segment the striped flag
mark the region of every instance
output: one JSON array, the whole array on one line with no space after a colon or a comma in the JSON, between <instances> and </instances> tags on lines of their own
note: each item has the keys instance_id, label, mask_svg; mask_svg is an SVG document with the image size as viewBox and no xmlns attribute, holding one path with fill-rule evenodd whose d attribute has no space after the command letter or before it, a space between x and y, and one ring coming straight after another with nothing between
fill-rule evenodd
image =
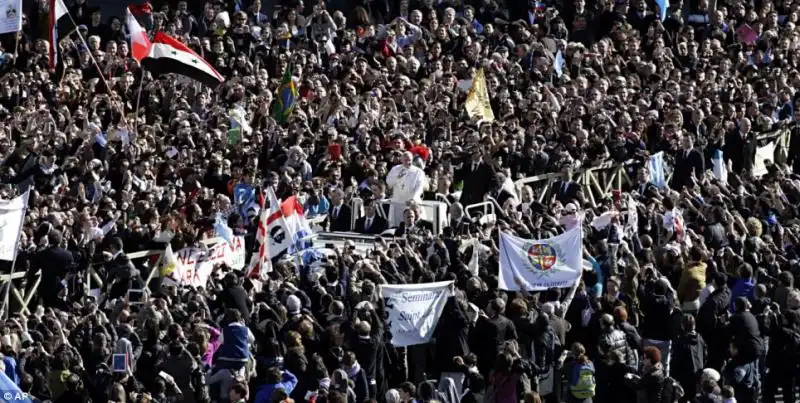
<instances>
[{"instance_id":1,"label":"striped flag","mask_svg":"<svg viewBox=\"0 0 800 403\"><path fill-rule=\"evenodd\" d=\"M155 75L173 73L189 77L210 87L215 87L225 81L221 74L206 61L185 45L176 39L161 32L156 32L147 55L142 61L142 66Z\"/></svg>"},{"instance_id":2,"label":"striped flag","mask_svg":"<svg viewBox=\"0 0 800 403\"><path fill-rule=\"evenodd\" d=\"M648 163L648 169L650 173L650 182L656 186L663 189L666 185L664 166L663 151L657 153L650 156Z\"/></svg>"},{"instance_id":3,"label":"striped flag","mask_svg":"<svg viewBox=\"0 0 800 403\"><path fill-rule=\"evenodd\" d=\"M140 62L148 55L150 49L151 43L146 33L136 19L129 8L126 11L126 25L130 39L131 56L136 60Z\"/></svg>"},{"instance_id":4,"label":"striped flag","mask_svg":"<svg viewBox=\"0 0 800 403\"><path fill-rule=\"evenodd\" d=\"M273 270L267 236L268 220L272 214L279 211L279 202L272 187L268 187L266 191L267 195L266 200L262 199L262 204L258 222L258 226L256 236L256 241L258 245L258 250L253 254L248 270L248 278L260 279ZM269 201L269 208L266 208L265 201Z\"/></svg>"},{"instance_id":5,"label":"striped flag","mask_svg":"<svg viewBox=\"0 0 800 403\"><path fill-rule=\"evenodd\" d=\"M62 0L50 0L49 27L49 50L50 54L49 63L50 70L55 71L58 59L58 39L59 41L58 33L60 20L65 17L70 18L67 8Z\"/></svg>"}]
</instances>

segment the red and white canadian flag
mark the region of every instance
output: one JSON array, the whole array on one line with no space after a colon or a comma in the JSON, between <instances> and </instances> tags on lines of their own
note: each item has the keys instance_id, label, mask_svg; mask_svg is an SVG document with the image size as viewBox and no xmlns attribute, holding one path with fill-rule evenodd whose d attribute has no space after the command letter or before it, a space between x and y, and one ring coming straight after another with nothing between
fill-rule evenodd
<instances>
[{"instance_id":1,"label":"red and white canadian flag","mask_svg":"<svg viewBox=\"0 0 800 403\"><path fill-rule=\"evenodd\" d=\"M128 32L130 36L130 44L131 54L133 58L140 62L148 55L151 46L151 42L145 30L141 26L129 8L126 11L126 24Z\"/></svg>"}]
</instances>

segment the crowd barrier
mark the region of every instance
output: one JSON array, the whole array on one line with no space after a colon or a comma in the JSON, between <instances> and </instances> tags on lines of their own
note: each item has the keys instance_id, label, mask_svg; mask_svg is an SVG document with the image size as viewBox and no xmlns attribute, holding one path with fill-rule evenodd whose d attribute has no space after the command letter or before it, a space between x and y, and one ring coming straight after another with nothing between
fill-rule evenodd
<instances>
[{"instance_id":1,"label":"crowd barrier","mask_svg":"<svg viewBox=\"0 0 800 403\"><path fill-rule=\"evenodd\" d=\"M761 145L774 141L776 142L775 154L773 162L780 164L785 163L788 159L788 155L791 136L791 131L786 128L780 128L772 131L760 134L756 137Z\"/></svg>"},{"instance_id":2,"label":"crowd barrier","mask_svg":"<svg viewBox=\"0 0 800 403\"><path fill-rule=\"evenodd\" d=\"M623 163L609 161L595 167L582 168L573 172L573 180L580 184L585 198L593 205L615 189L621 189L625 185L633 185L635 181L635 176L630 175L634 172L633 167L642 166L641 161L629 160ZM533 187L535 199L541 203L547 202L546 198L551 195L551 189L554 183L564 178L561 173L548 173L524 178L515 182L518 194L525 185ZM760 146L772 141L776 142L774 162L781 164L787 162L791 133L787 128L780 128L756 135ZM671 169L667 169L667 183L671 178Z\"/></svg>"},{"instance_id":3,"label":"crowd barrier","mask_svg":"<svg viewBox=\"0 0 800 403\"><path fill-rule=\"evenodd\" d=\"M584 196L590 203L595 204L613 190L635 183L635 179L630 176L633 167L642 163L631 160L623 163L607 162L599 166L579 169L574 172L574 180L582 185ZM8 291L9 298L3 301L2 312L7 316L10 311L30 314L29 305L35 296L41 281L41 271L34 273L19 272L0 275L0 292L6 293L6 287L11 287ZM351 232L321 232L316 232L315 244L319 246L330 245L344 249L346 242L350 241L355 245L357 253L366 254L372 248L375 237ZM424 201L420 203L423 218L432 222L435 236L440 234L443 228L447 226L449 202L445 195L437 194L436 201ZM521 179L515 182L518 194L525 185L533 187L535 199L539 202L547 202L546 197L550 196L552 185L563 177L560 173L549 173ZM787 161L791 136L791 132L786 128L781 128L757 135L757 139L761 145L772 141L776 142L774 162L783 164ZM144 259L149 270L145 283L149 283L158 272L164 249L140 251L128 254L129 259L139 263ZM464 207L465 214L469 217L481 211L481 221L496 219L497 211L503 209L492 199ZM94 266L90 266L85 273L84 285L86 294L90 295L93 290L102 289L104 285ZM355 197L351 202L352 213L350 227L353 231L357 219L363 216L363 200ZM381 200L378 214L385 218L388 214L389 200ZM326 219L325 215L313 217L309 221L313 227L319 228ZM207 246L220 242L221 238L213 238L203 241Z\"/></svg>"},{"instance_id":4,"label":"crowd barrier","mask_svg":"<svg viewBox=\"0 0 800 403\"><path fill-rule=\"evenodd\" d=\"M32 313L29 308L30 303L36 295L39 286L41 282L41 270L34 273L18 272L11 274L6 274L0 275L0 284L4 284L0 289L4 296L1 310L3 318L7 318L10 312L16 312L22 314L29 315Z\"/></svg>"},{"instance_id":5,"label":"crowd barrier","mask_svg":"<svg viewBox=\"0 0 800 403\"><path fill-rule=\"evenodd\" d=\"M578 169L573 172L573 180L582 186L583 194L587 201L594 205L614 189L621 189L623 185L633 185L635 177L631 178L628 173L628 169L641 163L633 160L622 163L610 161L598 166ZM552 185L564 178L562 173L548 173L524 178L514 182L519 195L523 187L527 185L533 188L535 199L541 203L548 204L548 200L544 199L551 194Z\"/></svg>"}]
</instances>

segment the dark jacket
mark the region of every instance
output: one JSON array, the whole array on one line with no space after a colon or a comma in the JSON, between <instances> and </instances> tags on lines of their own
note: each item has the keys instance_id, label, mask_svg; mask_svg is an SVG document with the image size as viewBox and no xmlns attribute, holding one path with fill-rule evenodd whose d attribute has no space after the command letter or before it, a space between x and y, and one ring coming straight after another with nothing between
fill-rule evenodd
<instances>
[{"instance_id":1,"label":"dark jacket","mask_svg":"<svg viewBox=\"0 0 800 403\"><path fill-rule=\"evenodd\" d=\"M366 216L357 219L355 223L355 228L352 230L355 232L365 234L380 234L388 228L388 224L387 220L381 217L376 214L373 218L370 228L365 228L366 222Z\"/></svg>"},{"instance_id":2,"label":"dark jacket","mask_svg":"<svg viewBox=\"0 0 800 403\"><path fill-rule=\"evenodd\" d=\"M72 254L65 249L58 247L49 247L35 254L32 260L32 270L41 269L41 283L39 293L46 299L53 296L52 294L57 295L60 288L60 282L73 267L74 263L74 258Z\"/></svg>"},{"instance_id":3,"label":"dark jacket","mask_svg":"<svg viewBox=\"0 0 800 403\"><path fill-rule=\"evenodd\" d=\"M675 161L674 172L672 177L671 188L681 190L684 186L689 187L692 185L691 176L694 175L698 180L702 178L705 167L705 162L703 156L699 151L692 149L687 153L681 150L676 157Z\"/></svg>"},{"instance_id":4,"label":"dark jacket","mask_svg":"<svg viewBox=\"0 0 800 403\"><path fill-rule=\"evenodd\" d=\"M746 360L755 360L759 355L762 349L762 342L757 319L752 313L746 311L732 315L726 332L739 350L739 358Z\"/></svg>"},{"instance_id":5,"label":"dark jacket","mask_svg":"<svg viewBox=\"0 0 800 403\"><path fill-rule=\"evenodd\" d=\"M433 224L429 221L421 219L416 221L414 228L407 229L405 222L400 223L400 224L395 231L395 236L403 236L409 233L414 234L420 236L424 235L424 231L429 231L433 232Z\"/></svg>"},{"instance_id":6,"label":"dark jacket","mask_svg":"<svg viewBox=\"0 0 800 403\"><path fill-rule=\"evenodd\" d=\"M442 370L450 366L454 357L459 356L463 357L470 352L469 343L469 337L470 323L468 318L461 305L456 301L455 297L450 297L445 306L442 316L437 324L436 335L436 348L437 362Z\"/></svg>"},{"instance_id":7,"label":"dark jacket","mask_svg":"<svg viewBox=\"0 0 800 403\"><path fill-rule=\"evenodd\" d=\"M480 317L476 323L474 329L470 334L470 345L471 349L478 357L478 367L482 370L487 371L491 369L498 355L502 350L505 341L516 340L517 336L516 328L511 320L501 315L495 318Z\"/></svg>"},{"instance_id":8,"label":"dark jacket","mask_svg":"<svg viewBox=\"0 0 800 403\"><path fill-rule=\"evenodd\" d=\"M555 197L555 199L563 204L566 204L574 200L580 200L582 197L582 188L579 183L572 181L565 182L563 181L556 181L551 188L551 197Z\"/></svg>"},{"instance_id":9,"label":"dark jacket","mask_svg":"<svg viewBox=\"0 0 800 403\"><path fill-rule=\"evenodd\" d=\"M329 228L331 232L332 231L341 231L346 232L351 230L350 226L351 224L352 211L350 206L345 203L340 208L337 216L335 217L333 216L335 207L331 205L329 212L328 220L330 224Z\"/></svg>"},{"instance_id":10,"label":"dark jacket","mask_svg":"<svg viewBox=\"0 0 800 403\"><path fill-rule=\"evenodd\" d=\"M705 367L707 356L706 344L702 337L695 332L681 335L673 344L670 365L670 372L686 390L688 388L693 391L698 375Z\"/></svg>"},{"instance_id":11,"label":"dark jacket","mask_svg":"<svg viewBox=\"0 0 800 403\"><path fill-rule=\"evenodd\" d=\"M643 322L641 328L642 329L641 336L646 339L661 340L670 340L671 328L671 321L665 319L672 317L673 304L668 297L661 295L653 295L648 298L640 299L641 303L641 308L644 315Z\"/></svg>"},{"instance_id":12,"label":"dark jacket","mask_svg":"<svg viewBox=\"0 0 800 403\"><path fill-rule=\"evenodd\" d=\"M490 191L492 179L495 173L493 167L481 161L474 171L470 162L465 162L463 168L455 172L455 182L463 182L462 193L460 199L461 204L465 206L472 204L483 202L484 195Z\"/></svg>"},{"instance_id":13,"label":"dark jacket","mask_svg":"<svg viewBox=\"0 0 800 403\"><path fill-rule=\"evenodd\" d=\"M665 376L663 370L659 364L658 366L642 376L641 378L634 378L629 380L629 386L636 391L637 399L636 398L637 403L645 403L662 402L662 395Z\"/></svg>"},{"instance_id":14,"label":"dark jacket","mask_svg":"<svg viewBox=\"0 0 800 403\"><path fill-rule=\"evenodd\" d=\"M234 308L240 311L243 318L250 318L250 311L248 303L249 299L247 293L241 285L234 285L236 286L224 288L218 296L218 300L223 308L228 309Z\"/></svg>"}]
</instances>

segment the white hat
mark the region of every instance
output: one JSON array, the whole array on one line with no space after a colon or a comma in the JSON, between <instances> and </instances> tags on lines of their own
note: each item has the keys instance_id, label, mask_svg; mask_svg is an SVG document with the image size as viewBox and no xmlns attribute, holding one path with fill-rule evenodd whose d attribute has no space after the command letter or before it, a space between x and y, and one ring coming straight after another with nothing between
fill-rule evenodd
<instances>
[{"instance_id":1,"label":"white hat","mask_svg":"<svg viewBox=\"0 0 800 403\"><path fill-rule=\"evenodd\" d=\"M721 376L719 372L712 368L707 368L702 370L702 378L705 379L713 380L714 382L718 382L721 378Z\"/></svg>"},{"instance_id":2,"label":"white hat","mask_svg":"<svg viewBox=\"0 0 800 403\"><path fill-rule=\"evenodd\" d=\"M291 295L287 298L286 303L286 307L289 314L296 314L300 313L302 305L300 300L297 296L293 295Z\"/></svg>"}]
</instances>

